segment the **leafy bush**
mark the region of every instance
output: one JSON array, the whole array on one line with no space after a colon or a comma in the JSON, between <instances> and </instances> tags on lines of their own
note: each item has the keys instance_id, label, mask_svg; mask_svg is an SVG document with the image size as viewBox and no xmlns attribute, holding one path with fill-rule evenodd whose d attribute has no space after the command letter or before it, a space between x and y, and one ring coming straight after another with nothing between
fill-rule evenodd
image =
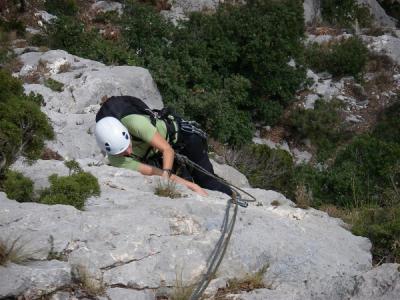
<instances>
[{"instance_id":1,"label":"leafy bush","mask_svg":"<svg viewBox=\"0 0 400 300\"><path fill-rule=\"evenodd\" d=\"M58 204L71 205L78 209L83 209L86 199L91 196L95 196L100 194L100 188L96 177L89 173L85 172L80 172L67 176L58 177L55 173L48 178L52 186L42 191L39 201L44 204Z\"/></svg>"},{"instance_id":2,"label":"leafy bush","mask_svg":"<svg viewBox=\"0 0 400 300\"><path fill-rule=\"evenodd\" d=\"M372 21L371 16L369 10L366 6L358 5L356 0L325 0L321 2L321 12L323 20L324 20L333 25L351 27L357 20L362 27L370 26Z\"/></svg>"},{"instance_id":3,"label":"leafy bush","mask_svg":"<svg viewBox=\"0 0 400 300\"><path fill-rule=\"evenodd\" d=\"M322 100L317 100L314 105L314 109L300 109L293 111L293 112L289 121L293 131L299 139L309 138L313 145L317 146L317 158L320 160L325 160L330 157L340 142L346 139L345 127L340 112L343 107L343 103L338 100L333 100L329 102Z\"/></svg>"},{"instance_id":4,"label":"leafy bush","mask_svg":"<svg viewBox=\"0 0 400 300\"><path fill-rule=\"evenodd\" d=\"M376 263L385 262L389 262L400 263L400 207L396 207L388 208L363 208L358 212L353 224L352 230L354 234L361 235L369 238L373 242L372 253Z\"/></svg>"},{"instance_id":5,"label":"leafy bush","mask_svg":"<svg viewBox=\"0 0 400 300\"><path fill-rule=\"evenodd\" d=\"M373 136L377 138L388 142L392 142L400 144L400 96L395 102L384 110L380 115L378 119L378 123L375 128L373 132Z\"/></svg>"},{"instance_id":6,"label":"leafy bush","mask_svg":"<svg viewBox=\"0 0 400 300\"><path fill-rule=\"evenodd\" d=\"M289 196L293 195L292 183L293 169L294 168L292 158L287 151L278 149L272 149L265 145L252 145L242 148L237 154L237 158L234 164L248 179L250 184L254 187L276 190L281 192Z\"/></svg>"},{"instance_id":7,"label":"leafy bush","mask_svg":"<svg viewBox=\"0 0 400 300\"><path fill-rule=\"evenodd\" d=\"M5 19L0 19L0 29L2 29L7 32L14 31L16 32L18 36L22 36L23 37L25 33L25 28L24 23L16 19L13 19L9 21L3 20Z\"/></svg>"},{"instance_id":8,"label":"leafy bush","mask_svg":"<svg viewBox=\"0 0 400 300\"><path fill-rule=\"evenodd\" d=\"M78 5L76 0L46 0L44 5L46 11L52 14L59 15L63 15L74 16L78 11Z\"/></svg>"},{"instance_id":9,"label":"leafy bush","mask_svg":"<svg viewBox=\"0 0 400 300\"><path fill-rule=\"evenodd\" d=\"M252 128L248 125L253 117L265 123L272 124L278 120L284 106L291 101L296 90L305 77L304 69L287 65L291 57L300 60L303 32L302 5L293 1L248 1L246 5L240 6L221 5L215 14L209 15L198 13L191 14L190 19L176 28L162 18L153 8L130 1L127 5L122 28L128 28L122 32L129 45L143 60L143 65L151 70L166 103L172 106L187 117L196 119L215 137L224 142L237 143L250 140ZM223 115L215 112L215 107L219 107L224 111ZM234 94L230 92L232 88L236 89Z\"/></svg>"},{"instance_id":10,"label":"leafy bush","mask_svg":"<svg viewBox=\"0 0 400 300\"><path fill-rule=\"evenodd\" d=\"M53 79L49 78L45 80L44 85L54 91L58 92L62 92L64 88L64 84Z\"/></svg>"},{"instance_id":11,"label":"leafy bush","mask_svg":"<svg viewBox=\"0 0 400 300\"><path fill-rule=\"evenodd\" d=\"M351 75L356 77L360 73L362 72L367 62L368 50L367 48L359 38L355 37L352 37L347 39L343 40L338 43L333 45L331 54L329 57L328 66L329 70L334 76L338 76Z\"/></svg>"},{"instance_id":12,"label":"leafy bush","mask_svg":"<svg viewBox=\"0 0 400 300\"><path fill-rule=\"evenodd\" d=\"M110 63L134 64L149 68L166 103L185 117L196 119L215 137L225 142L238 144L251 139L253 129L250 124L254 119L262 123L273 125L279 118L283 110L293 98L294 94L305 78L305 70L302 66L302 39L304 35L303 7L300 1L252 0L243 5L221 5L215 14L193 13L188 20L175 27L158 13L155 7L132 0L125 1L124 15L119 19L108 20L121 29L122 38L117 43L105 40L95 30L87 30L83 24L65 16L58 19L49 31L50 47L65 49L73 54ZM297 62L297 68L287 64L292 58ZM217 112L215 107L221 108L224 113Z\"/></svg>"},{"instance_id":13,"label":"leafy bush","mask_svg":"<svg viewBox=\"0 0 400 300\"><path fill-rule=\"evenodd\" d=\"M22 155L29 159L36 159L40 156L45 140L53 137L53 132L47 118L41 111L37 103L38 98L32 94L28 96L24 94L21 82L13 77L6 71L0 70L0 88L1 92L0 97L0 174L4 172L10 164L14 162L18 156Z\"/></svg>"},{"instance_id":14,"label":"leafy bush","mask_svg":"<svg viewBox=\"0 0 400 300\"><path fill-rule=\"evenodd\" d=\"M399 170L396 166L400 166L400 144L388 143L366 135L358 137L344 149L338 153L330 174L329 187L337 201L343 204L351 204L353 205L365 202L374 203L382 206L386 206L382 201L381 194L385 188L392 187L391 177L396 177L400 176ZM398 181L395 186L398 187Z\"/></svg>"},{"instance_id":15,"label":"leafy bush","mask_svg":"<svg viewBox=\"0 0 400 300\"><path fill-rule=\"evenodd\" d=\"M366 65L368 56L368 50L359 38L355 37L341 40L332 44L320 45L316 43L311 44L307 49L306 53L306 61L311 68L319 72L326 71L337 77L349 75L357 78L364 69Z\"/></svg>"},{"instance_id":16,"label":"leafy bush","mask_svg":"<svg viewBox=\"0 0 400 300\"><path fill-rule=\"evenodd\" d=\"M377 139L368 135L363 135L357 137L349 144L338 152L335 160L333 164L325 169L320 170L309 166L304 166L297 168L295 173L294 182L301 182L305 184L307 188L311 190L313 195L313 206L318 206L324 203L330 203L347 208L360 207L367 205L378 205L382 207L386 207L391 205L399 199L398 195L400 178L400 144L388 143Z\"/></svg>"},{"instance_id":17,"label":"leafy bush","mask_svg":"<svg viewBox=\"0 0 400 300\"><path fill-rule=\"evenodd\" d=\"M8 170L5 175L5 179L2 184L2 188L7 195L8 198L13 199L19 202L29 202L33 200L33 184L32 180L24 176L22 173Z\"/></svg>"},{"instance_id":18,"label":"leafy bush","mask_svg":"<svg viewBox=\"0 0 400 300\"><path fill-rule=\"evenodd\" d=\"M118 43L102 38L100 34L94 29L88 30L82 22L71 17L65 16L61 16L49 27L48 34L48 47L55 48L65 49L72 54L103 62L106 64L127 64L132 62L134 55L130 51L126 49L127 47L123 41L119 41ZM39 39L38 42L42 42Z\"/></svg>"}]
</instances>

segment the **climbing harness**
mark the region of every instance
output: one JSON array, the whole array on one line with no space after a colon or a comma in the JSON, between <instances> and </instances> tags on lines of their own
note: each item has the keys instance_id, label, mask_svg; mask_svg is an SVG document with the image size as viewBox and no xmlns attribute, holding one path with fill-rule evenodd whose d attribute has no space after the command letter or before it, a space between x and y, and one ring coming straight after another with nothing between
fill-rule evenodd
<instances>
[{"instance_id":1,"label":"climbing harness","mask_svg":"<svg viewBox=\"0 0 400 300\"><path fill-rule=\"evenodd\" d=\"M186 133L195 134L199 135L201 138L206 139L207 139L207 135L204 131L200 129L200 125L197 122L193 121L187 121L182 119L181 121L180 119L179 126L181 131Z\"/></svg>"},{"instance_id":2,"label":"climbing harness","mask_svg":"<svg viewBox=\"0 0 400 300\"><path fill-rule=\"evenodd\" d=\"M231 187L233 191L232 198L228 200L221 228L221 235L210 255L207 261L207 271L203 274L201 279L192 293L189 300L198 300L202 295L211 281L214 277L222 261L227 249L234 227L236 220L238 210L238 206L247 207L249 202L254 202L256 201L255 197L243 190L229 183L223 179L209 172L197 164L188 159L186 156L176 153L175 155L177 160L181 163L190 165L192 167L197 169L202 172ZM246 194L253 199L242 199L239 191ZM234 205L233 214L230 218L230 212L233 204Z\"/></svg>"}]
</instances>

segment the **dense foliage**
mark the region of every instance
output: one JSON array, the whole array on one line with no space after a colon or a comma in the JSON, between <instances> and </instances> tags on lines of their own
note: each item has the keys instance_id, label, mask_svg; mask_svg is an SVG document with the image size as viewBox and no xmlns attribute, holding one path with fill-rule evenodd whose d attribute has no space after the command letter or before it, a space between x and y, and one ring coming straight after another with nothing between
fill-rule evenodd
<instances>
[{"instance_id":1,"label":"dense foliage","mask_svg":"<svg viewBox=\"0 0 400 300\"><path fill-rule=\"evenodd\" d=\"M21 82L13 77L6 71L0 70L0 168L0 175L21 155L29 159L36 159L39 157L43 147L45 139L49 139L53 137L53 132L46 115L42 113L38 104L38 97L32 94L28 96L24 94Z\"/></svg>"},{"instance_id":2,"label":"dense foliage","mask_svg":"<svg viewBox=\"0 0 400 300\"><path fill-rule=\"evenodd\" d=\"M352 37L351 38L343 39L337 42L330 43L321 45L316 43L309 45L305 53L306 60L309 66L314 70L319 72L326 71L337 77L350 75L359 78L366 65L368 56L368 49L358 37Z\"/></svg>"},{"instance_id":3,"label":"dense foliage","mask_svg":"<svg viewBox=\"0 0 400 300\"><path fill-rule=\"evenodd\" d=\"M57 15L66 15L71 16L75 15L78 11L78 5L76 0L46 0L44 4L44 7L46 11L52 14Z\"/></svg>"},{"instance_id":4,"label":"dense foliage","mask_svg":"<svg viewBox=\"0 0 400 300\"><path fill-rule=\"evenodd\" d=\"M345 140L347 138L345 130L344 120L341 114L341 110L343 107L343 102L338 100L333 100L329 102L322 100L317 100L314 105L314 109L298 109L292 112L289 122L292 128L292 131L298 139L304 139L308 138L317 149L317 159L323 161L331 157L334 151L341 141Z\"/></svg>"},{"instance_id":5,"label":"dense foliage","mask_svg":"<svg viewBox=\"0 0 400 300\"><path fill-rule=\"evenodd\" d=\"M266 189L276 190L281 192L288 196L293 196L292 185L292 181L294 165L291 157L287 151L279 149L272 149L265 145L254 145L243 147L237 151L235 161L233 162L234 166L240 170L248 179L251 186Z\"/></svg>"},{"instance_id":6,"label":"dense foliage","mask_svg":"<svg viewBox=\"0 0 400 300\"><path fill-rule=\"evenodd\" d=\"M371 18L369 10L366 6L359 5L356 0L322 0L321 3L321 11L323 20L327 22L332 25L350 27L352 27L357 20L360 26L369 26L371 23Z\"/></svg>"},{"instance_id":7,"label":"dense foliage","mask_svg":"<svg viewBox=\"0 0 400 300\"><path fill-rule=\"evenodd\" d=\"M86 199L91 196L96 196L100 195L100 187L97 178L90 173L84 171L80 168L79 164L74 161L64 163L70 170L70 176L59 176L55 174L51 175L49 178L51 185L50 187L42 191L39 201L44 204L51 204L49 205L58 204L71 205L78 209L83 209Z\"/></svg>"},{"instance_id":8,"label":"dense foliage","mask_svg":"<svg viewBox=\"0 0 400 300\"><path fill-rule=\"evenodd\" d=\"M48 30L49 39L40 38L40 36L35 39L36 45L46 45L55 49L65 49L73 54L95 60L101 61L108 64L127 64L130 60L132 54L126 49L126 45L122 42L115 43L114 41L103 39L96 29L86 29L83 23L81 23L72 17L66 16L60 16Z\"/></svg>"},{"instance_id":9,"label":"dense foliage","mask_svg":"<svg viewBox=\"0 0 400 300\"><path fill-rule=\"evenodd\" d=\"M194 13L188 20L175 27L161 16L154 7L130 0L125 2L124 15L119 19L109 20L122 31L118 43L105 39L96 31L86 29L83 23L64 17L58 19L49 31L49 45L53 48L62 48L74 54L114 64L138 64L150 69L167 105L172 106L187 118L196 118L210 134L223 142L238 144L251 140L252 129L251 122L255 120L265 124L274 124L279 118L283 110L293 98L294 94L305 78L305 70L301 67L302 41L304 30L304 24L301 1L262 1L258 0L248 1L246 5L222 5L215 14ZM298 63L297 68L288 62L292 59Z\"/></svg>"},{"instance_id":10,"label":"dense foliage","mask_svg":"<svg viewBox=\"0 0 400 300\"><path fill-rule=\"evenodd\" d=\"M8 170L5 175L5 179L2 183L2 188L7 195L8 199L13 199L19 202L29 202L33 200L33 182L29 178L25 177L22 173Z\"/></svg>"},{"instance_id":11,"label":"dense foliage","mask_svg":"<svg viewBox=\"0 0 400 300\"><path fill-rule=\"evenodd\" d=\"M333 163L323 168L316 168L310 165L301 166L296 168L292 182L304 184L312 194L312 206L319 207L328 203L348 209L343 217L353 224L353 232L370 238L373 243L373 252L375 261L400 262L399 246L400 238L400 143L399 139L400 117L400 101L397 101L383 111L375 128L370 134L364 134L356 137L344 147L337 150Z\"/></svg>"}]
</instances>

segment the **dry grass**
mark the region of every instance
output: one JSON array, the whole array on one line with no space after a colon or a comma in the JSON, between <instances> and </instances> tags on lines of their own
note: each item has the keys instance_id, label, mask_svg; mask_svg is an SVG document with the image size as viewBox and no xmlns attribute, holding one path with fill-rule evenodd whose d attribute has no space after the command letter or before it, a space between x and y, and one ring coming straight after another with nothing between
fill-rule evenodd
<instances>
[{"instance_id":1,"label":"dry grass","mask_svg":"<svg viewBox=\"0 0 400 300\"><path fill-rule=\"evenodd\" d=\"M65 73L70 71L71 69L71 64L68 62L63 63L65 64L60 65L58 73Z\"/></svg>"},{"instance_id":2,"label":"dry grass","mask_svg":"<svg viewBox=\"0 0 400 300\"><path fill-rule=\"evenodd\" d=\"M273 200L271 203L272 206L277 207L281 205L281 203L277 200Z\"/></svg>"},{"instance_id":3,"label":"dry grass","mask_svg":"<svg viewBox=\"0 0 400 300\"><path fill-rule=\"evenodd\" d=\"M169 179L167 180L159 180L155 189L155 195L163 197L168 197L173 199L176 198L182 197L181 193L177 190L176 183Z\"/></svg>"},{"instance_id":4,"label":"dry grass","mask_svg":"<svg viewBox=\"0 0 400 300\"><path fill-rule=\"evenodd\" d=\"M5 239L7 240L0 239L0 265L6 266L10 261L17 264L21 264L30 260L31 255L34 254L30 251L27 251L26 244L21 242L21 237L18 237L13 240L11 239Z\"/></svg>"},{"instance_id":5,"label":"dry grass","mask_svg":"<svg viewBox=\"0 0 400 300\"><path fill-rule=\"evenodd\" d=\"M296 186L295 194L295 198L297 206L298 207L304 209L306 209L310 207L313 201L313 198L311 190L308 190L306 186L304 184L300 184Z\"/></svg>"},{"instance_id":6,"label":"dry grass","mask_svg":"<svg viewBox=\"0 0 400 300\"><path fill-rule=\"evenodd\" d=\"M76 270L77 274L78 275L76 279L80 289L81 289L89 296L93 298L97 296L102 295L105 293L106 287L103 281L104 280L94 278L89 272L88 270L85 266L79 265Z\"/></svg>"},{"instance_id":7,"label":"dry grass","mask_svg":"<svg viewBox=\"0 0 400 300\"><path fill-rule=\"evenodd\" d=\"M47 147L46 147L42 150L41 157L39 157L43 160L57 160L61 161L65 159L57 152Z\"/></svg>"},{"instance_id":8,"label":"dry grass","mask_svg":"<svg viewBox=\"0 0 400 300\"><path fill-rule=\"evenodd\" d=\"M168 300L185 300L189 299L193 292L196 285L191 283L185 285L182 279L182 273L180 279L177 275L176 278L176 285L174 286L172 291L168 298Z\"/></svg>"},{"instance_id":9,"label":"dry grass","mask_svg":"<svg viewBox=\"0 0 400 300\"><path fill-rule=\"evenodd\" d=\"M22 68L24 64L23 63L18 57L16 57L11 59L6 63L5 68L13 73L19 72Z\"/></svg>"},{"instance_id":10,"label":"dry grass","mask_svg":"<svg viewBox=\"0 0 400 300\"><path fill-rule=\"evenodd\" d=\"M239 279L235 278L228 281L227 288L219 289L214 299L219 300L230 299L226 297L230 294L238 294L242 292L249 292L256 289L268 288L271 289L272 285L271 284L267 285L264 283L263 278L269 267L268 263L258 271L252 274L248 274L242 278Z\"/></svg>"}]
</instances>

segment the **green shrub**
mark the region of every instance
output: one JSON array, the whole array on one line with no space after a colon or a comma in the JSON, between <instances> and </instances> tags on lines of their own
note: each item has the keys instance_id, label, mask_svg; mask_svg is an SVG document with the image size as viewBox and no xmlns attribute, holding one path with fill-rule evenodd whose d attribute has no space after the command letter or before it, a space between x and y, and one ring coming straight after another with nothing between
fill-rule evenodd
<instances>
[{"instance_id":1,"label":"green shrub","mask_svg":"<svg viewBox=\"0 0 400 300\"><path fill-rule=\"evenodd\" d=\"M314 43L308 46L305 55L308 65L314 70L319 72L326 71L337 77L349 75L357 78L364 69L366 65L368 56L368 50L359 38L355 37L341 40L332 44L325 45L321 45Z\"/></svg>"},{"instance_id":2,"label":"green shrub","mask_svg":"<svg viewBox=\"0 0 400 300\"><path fill-rule=\"evenodd\" d=\"M348 27L352 27L357 20L362 27L370 26L372 22L371 16L369 10L366 6L358 5L356 0L325 0L321 2L321 12L323 20L333 25Z\"/></svg>"},{"instance_id":3,"label":"green shrub","mask_svg":"<svg viewBox=\"0 0 400 300\"><path fill-rule=\"evenodd\" d=\"M23 37L25 34L25 27L23 22L16 19L13 19L9 21L5 21L4 19L0 19L0 29L2 29L7 32L14 31L18 34L16 35Z\"/></svg>"},{"instance_id":4,"label":"green shrub","mask_svg":"<svg viewBox=\"0 0 400 300\"><path fill-rule=\"evenodd\" d=\"M300 109L293 111L293 112L289 121L293 131L298 139L302 139L309 138L313 145L317 146L317 158L322 161L331 157L339 143L346 139L345 127L340 113L344 103L338 100L333 100L329 102L322 100L317 100L314 105L314 109Z\"/></svg>"},{"instance_id":5,"label":"green shrub","mask_svg":"<svg viewBox=\"0 0 400 300\"><path fill-rule=\"evenodd\" d=\"M74 16L78 11L78 5L76 0L46 0L44 6L46 11L52 14L59 15L63 15Z\"/></svg>"},{"instance_id":6,"label":"green shrub","mask_svg":"<svg viewBox=\"0 0 400 300\"><path fill-rule=\"evenodd\" d=\"M400 144L400 96L393 104L388 107L379 115L378 122L373 132L373 136L377 138L388 142L392 142Z\"/></svg>"},{"instance_id":7,"label":"green shrub","mask_svg":"<svg viewBox=\"0 0 400 300\"><path fill-rule=\"evenodd\" d=\"M249 1L246 5L240 6L222 5L215 14L209 15L199 13L191 14L190 19L176 28L161 18L154 8L132 2L128 2L122 28L129 28L122 32L129 44L143 59L143 64L151 70L166 103L187 117L198 120L213 136L224 142L237 143L250 140L252 128L248 125L253 117L265 123L272 124L277 121L284 106L293 99L293 95L305 77L304 69L291 67L287 64L291 58L301 61L300 55L302 46L301 41L304 32L301 4L293 1ZM224 113L216 113L214 107L220 107ZM236 91L230 94L232 88Z\"/></svg>"},{"instance_id":8,"label":"green shrub","mask_svg":"<svg viewBox=\"0 0 400 300\"><path fill-rule=\"evenodd\" d=\"M386 262L400 263L400 207L382 208L370 207L372 208L364 208L359 211L355 220L354 221L352 229L353 233L359 235L364 236L369 238L373 244L372 251L375 263Z\"/></svg>"},{"instance_id":9,"label":"green shrub","mask_svg":"<svg viewBox=\"0 0 400 300\"><path fill-rule=\"evenodd\" d=\"M53 48L65 49L72 54L83 57L95 60L100 61L106 64L126 64L134 60L134 55L127 49L127 45L122 41L116 42L104 39L95 29L88 30L82 22L71 17L65 16L61 16L48 29L48 47Z\"/></svg>"},{"instance_id":10,"label":"green shrub","mask_svg":"<svg viewBox=\"0 0 400 300\"><path fill-rule=\"evenodd\" d=\"M40 156L45 140L53 137L53 131L45 114L41 112L40 108L37 104L38 98L32 94L27 97L23 92L22 83L18 80L14 78L6 71L0 70L0 168L0 174L4 172L10 164L14 162L18 156L22 155L29 159L36 159Z\"/></svg>"},{"instance_id":11,"label":"green shrub","mask_svg":"<svg viewBox=\"0 0 400 300\"><path fill-rule=\"evenodd\" d=\"M328 67L332 75L340 77L340 76L351 75L357 77L364 69L367 61L368 53L368 49L359 38L352 37L347 39L343 40L338 43L333 45L331 55L329 56Z\"/></svg>"},{"instance_id":12,"label":"green shrub","mask_svg":"<svg viewBox=\"0 0 400 300\"><path fill-rule=\"evenodd\" d=\"M62 92L64 88L64 84L53 79L51 78L49 78L44 81L44 85L54 91L58 92Z\"/></svg>"},{"instance_id":13,"label":"green shrub","mask_svg":"<svg viewBox=\"0 0 400 300\"><path fill-rule=\"evenodd\" d=\"M83 172L83 171L79 164L76 160L68 160L70 161L65 161L64 164L69 170L69 175L73 174L74 173L78 173Z\"/></svg>"},{"instance_id":14,"label":"green shrub","mask_svg":"<svg viewBox=\"0 0 400 300\"><path fill-rule=\"evenodd\" d=\"M237 160L234 165L247 177L251 186L266 189L276 190L289 196L293 196L292 181L294 164L293 163L292 158L287 151L278 149L272 149L265 145L253 145L243 148L239 151Z\"/></svg>"},{"instance_id":15,"label":"green shrub","mask_svg":"<svg viewBox=\"0 0 400 300\"><path fill-rule=\"evenodd\" d=\"M172 107L186 118L196 119L212 136L229 143L241 143L251 139L253 129L250 124L253 120L272 125L277 122L284 108L294 99L294 95L305 78L305 70L302 66L302 40L304 36L303 8L300 1L253 0L244 5L221 5L215 14L193 13L188 20L175 27L158 13L155 7L132 0L127 0L125 4L124 13L120 19L108 20L121 29L122 38L117 43L105 40L95 30L87 30L83 24L65 16L58 19L49 31L49 47L65 49L73 54L111 64L134 64L149 68L166 104ZM293 58L297 63L297 67L288 66L288 62ZM224 113L218 113L214 107L221 108Z\"/></svg>"},{"instance_id":16,"label":"green shrub","mask_svg":"<svg viewBox=\"0 0 400 300\"><path fill-rule=\"evenodd\" d=\"M58 177L55 173L48 178L52 186L42 191L39 201L44 204L51 204L49 205L58 204L71 205L78 209L83 209L86 199L91 196L100 195L100 188L96 177L89 173L85 172L79 172L68 176Z\"/></svg>"},{"instance_id":17,"label":"green shrub","mask_svg":"<svg viewBox=\"0 0 400 300\"><path fill-rule=\"evenodd\" d=\"M13 199L19 202L28 202L33 201L33 184L32 180L24 176L22 173L8 170L5 174L5 179L2 184L3 186L2 188L7 195L8 198Z\"/></svg>"},{"instance_id":18,"label":"green shrub","mask_svg":"<svg viewBox=\"0 0 400 300\"><path fill-rule=\"evenodd\" d=\"M367 135L363 135L358 137L351 143L338 153L334 163L330 169L326 184L327 184L327 197L331 197L337 205L352 207L359 207L365 204L373 204L383 206L388 206L381 194L387 189L399 189L399 182L394 181L394 187L391 178L399 179L400 173L398 166L400 166L400 144L388 143Z\"/></svg>"},{"instance_id":19,"label":"green shrub","mask_svg":"<svg viewBox=\"0 0 400 300\"><path fill-rule=\"evenodd\" d=\"M141 4L133 0L129 0L125 2L124 13L121 20L122 33L126 40L130 49L131 49L139 56L145 58L148 62L153 57L162 56L162 52L167 48L175 31L175 29L173 25L162 17L153 6L145 4Z\"/></svg>"}]
</instances>

